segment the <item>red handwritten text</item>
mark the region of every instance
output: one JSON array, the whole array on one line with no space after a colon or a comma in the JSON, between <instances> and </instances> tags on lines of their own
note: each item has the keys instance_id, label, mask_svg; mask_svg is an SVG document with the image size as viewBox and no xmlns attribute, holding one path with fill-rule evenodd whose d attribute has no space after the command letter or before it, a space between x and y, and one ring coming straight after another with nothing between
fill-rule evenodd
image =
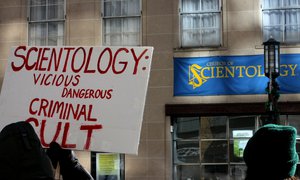
<instances>
[{"instance_id":1,"label":"red handwritten text","mask_svg":"<svg viewBox=\"0 0 300 180\"><path fill-rule=\"evenodd\" d=\"M107 47L103 49L100 53L97 51L92 47L88 49L81 47L73 48L75 47L46 48L48 47L33 47L19 46L14 52L15 57L17 57L11 64L12 70L16 72L25 69L28 71L44 71L67 72L80 73L78 72L87 73L96 73L105 74L110 71L116 74L121 74L127 72L131 74L136 75L138 71L139 64L142 59L148 59L148 56L146 56L147 49L140 53L141 54L136 54L134 48L120 48L114 53L111 48ZM95 54L97 58L97 67L91 67L90 65L92 57ZM129 59L121 59L127 56ZM127 67L131 65L131 69Z\"/></svg>"},{"instance_id":2,"label":"red handwritten text","mask_svg":"<svg viewBox=\"0 0 300 180\"><path fill-rule=\"evenodd\" d=\"M81 98L85 99L89 98L96 99L111 99L113 90L111 89L106 90L98 89L80 89L64 88L62 94L61 98Z\"/></svg>"},{"instance_id":3,"label":"red handwritten text","mask_svg":"<svg viewBox=\"0 0 300 180\"><path fill-rule=\"evenodd\" d=\"M33 123L33 126L40 128L40 133L39 135L42 146L47 147L49 147L49 144L53 141L57 141L58 138L61 133L63 127L62 142L60 143L63 148L76 148L77 146L74 142L73 144L68 142L70 123L68 122L64 123L64 128L62 122L58 122L57 125L56 130L52 139L47 143L45 139L45 135L46 121L45 119L40 122L35 118L28 118L26 121L30 123ZM90 148L92 133L93 135L94 130L98 130L102 129L102 125L100 124L94 124L92 125L81 125L79 130L84 131L86 131L86 141L84 147L85 150L88 150Z\"/></svg>"},{"instance_id":4,"label":"red handwritten text","mask_svg":"<svg viewBox=\"0 0 300 180\"><path fill-rule=\"evenodd\" d=\"M78 104L74 105L70 103L56 101L44 99L36 98L31 101L31 102L29 106L29 113L32 115L42 116L45 117L49 117L51 118L55 116L55 115L59 117L59 119L69 120L70 119L78 120L82 119L85 121L97 121L97 119L92 117L91 117L93 106L93 105Z\"/></svg>"}]
</instances>

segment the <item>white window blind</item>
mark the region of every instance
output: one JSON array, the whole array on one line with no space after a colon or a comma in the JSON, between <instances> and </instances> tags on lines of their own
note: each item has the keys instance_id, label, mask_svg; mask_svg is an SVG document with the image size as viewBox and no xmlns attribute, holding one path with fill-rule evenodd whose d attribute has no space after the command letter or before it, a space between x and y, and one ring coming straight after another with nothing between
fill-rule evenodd
<instances>
[{"instance_id":1,"label":"white window blind","mask_svg":"<svg viewBox=\"0 0 300 180\"><path fill-rule=\"evenodd\" d=\"M141 17L141 7L140 0L103 0L103 13L102 11L103 19L103 44L106 45L140 45Z\"/></svg>"},{"instance_id":2,"label":"white window blind","mask_svg":"<svg viewBox=\"0 0 300 180\"><path fill-rule=\"evenodd\" d=\"M220 0L181 0L181 14L180 12L181 20L181 43L182 47L198 47L217 46L221 46L221 5Z\"/></svg>"},{"instance_id":3,"label":"white window blind","mask_svg":"<svg viewBox=\"0 0 300 180\"><path fill-rule=\"evenodd\" d=\"M64 0L30 0L29 3L29 41L29 45L34 45L39 46L48 45L52 46L59 45L63 45L64 33L64 22L65 18L64 5Z\"/></svg>"},{"instance_id":4,"label":"white window blind","mask_svg":"<svg viewBox=\"0 0 300 180\"><path fill-rule=\"evenodd\" d=\"M278 41L289 44L290 43L300 43L300 0L262 0L262 12L263 18L262 16L263 24L263 41L267 41L271 36Z\"/></svg>"}]
</instances>

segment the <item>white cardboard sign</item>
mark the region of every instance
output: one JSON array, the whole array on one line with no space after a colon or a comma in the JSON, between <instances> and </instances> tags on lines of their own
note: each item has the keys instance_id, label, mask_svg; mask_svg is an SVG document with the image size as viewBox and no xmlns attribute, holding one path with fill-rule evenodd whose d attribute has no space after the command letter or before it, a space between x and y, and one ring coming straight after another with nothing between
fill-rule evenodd
<instances>
[{"instance_id":1,"label":"white cardboard sign","mask_svg":"<svg viewBox=\"0 0 300 180\"><path fill-rule=\"evenodd\" d=\"M150 72L153 49L152 47L58 47L39 47L19 46L11 48L0 98L1 128L11 123L19 121L27 121L33 126L41 141L42 146L47 148L52 141L58 142L63 148L83 150L137 154L146 96Z\"/></svg>"}]
</instances>

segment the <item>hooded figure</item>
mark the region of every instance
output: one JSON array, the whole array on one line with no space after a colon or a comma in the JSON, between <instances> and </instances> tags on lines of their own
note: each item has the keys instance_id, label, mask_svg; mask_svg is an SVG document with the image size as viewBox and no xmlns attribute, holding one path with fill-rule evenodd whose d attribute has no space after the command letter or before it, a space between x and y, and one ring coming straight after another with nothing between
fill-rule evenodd
<instances>
[{"instance_id":1,"label":"hooded figure","mask_svg":"<svg viewBox=\"0 0 300 180\"><path fill-rule=\"evenodd\" d=\"M295 175L298 159L298 155L296 151L296 141L297 131L294 127L290 126L277 125L273 124L267 124L259 129L248 142L245 148L243 157L245 162L247 166L247 173L246 180L257 180L261 179L280 180L293 177Z\"/></svg>"}]
</instances>

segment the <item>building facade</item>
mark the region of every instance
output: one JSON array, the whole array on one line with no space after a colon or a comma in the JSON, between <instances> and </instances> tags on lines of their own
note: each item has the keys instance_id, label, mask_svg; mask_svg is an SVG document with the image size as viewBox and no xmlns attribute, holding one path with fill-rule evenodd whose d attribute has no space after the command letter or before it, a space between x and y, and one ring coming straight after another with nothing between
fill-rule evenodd
<instances>
[{"instance_id":1,"label":"building facade","mask_svg":"<svg viewBox=\"0 0 300 180\"><path fill-rule=\"evenodd\" d=\"M230 57L235 64L241 63L239 71L250 69L245 73L248 78L264 75L262 68L263 62L261 56L263 52L262 43L272 37L281 42L281 53L287 55L288 62L290 55L295 55L296 62L300 51L300 1L284 0L148 0L0 0L0 80L2 84L8 59L10 47L19 45L100 46L104 45L113 46L117 45L126 46L154 46L154 53L148 90L147 94L138 155L122 155L117 157L121 160L120 177L127 180L164 180L168 179L181 180L204 179L243 179L246 169L242 157L243 146L252 135L263 123L262 118L265 114L264 106L268 96L262 92L252 91L251 87L257 87L256 83L242 78L240 72L236 75L237 82L232 80L222 81L226 76L234 78L233 71L227 70L223 63ZM279 107L281 114L281 124L292 124L299 130L300 106L300 88L288 85L297 83L292 78L285 84L279 84L284 90L279 99ZM182 72L176 63L181 61L188 62L196 60L193 64L179 66L189 69L191 65L206 61L206 70L202 69L201 88L198 80L186 79L187 86L179 80ZM80 161L91 173L95 174L95 153L80 151L76 151ZM289 76L296 78L300 73L297 62L293 66L287 63L282 68L282 77L289 69ZM257 57L260 64L256 64L256 70L249 57ZM211 83L206 91L200 91L205 86L204 82ZM223 92L214 90L225 87L219 83L227 84ZM205 65L199 65L198 74ZM208 71L208 67L215 68L214 72ZM221 76L218 80L212 81L213 77ZM180 87L187 87L185 91L181 91ZM234 84L237 88L232 90Z\"/></svg>"}]
</instances>

